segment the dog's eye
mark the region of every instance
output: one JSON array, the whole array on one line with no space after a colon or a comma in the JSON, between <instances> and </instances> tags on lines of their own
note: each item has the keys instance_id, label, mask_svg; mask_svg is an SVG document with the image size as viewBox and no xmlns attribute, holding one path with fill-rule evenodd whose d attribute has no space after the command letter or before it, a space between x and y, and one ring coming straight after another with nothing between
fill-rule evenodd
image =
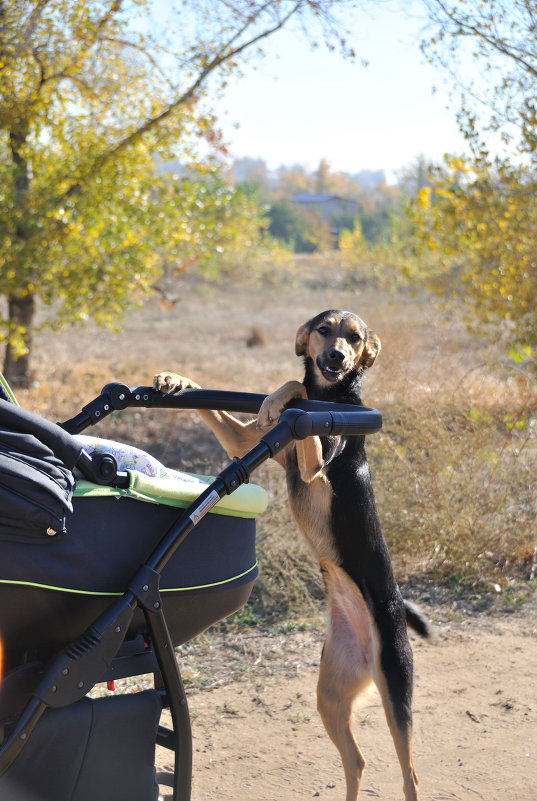
<instances>
[{"instance_id":1,"label":"dog's eye","mask_svg":"<svg viewBox=\"0 0 537 801\"><path fill-rule=\"evenodd\" d=\"M328 335L330 329L326 326L321 326L317 329L319 334L321 334L321 336L325 336Z\"/></svg>"},{"instance_id":2,"label":"dog's eye","mask_svg":"<svg viewBox=\"0 0 537 801\"><path fill-rule=\"evenodd\" d=\"M349 338L352 343L356 343L360 341L361 341L362 338L360 334L356 332L355 332L351 334Z\"/></svg>"}]
</instances>

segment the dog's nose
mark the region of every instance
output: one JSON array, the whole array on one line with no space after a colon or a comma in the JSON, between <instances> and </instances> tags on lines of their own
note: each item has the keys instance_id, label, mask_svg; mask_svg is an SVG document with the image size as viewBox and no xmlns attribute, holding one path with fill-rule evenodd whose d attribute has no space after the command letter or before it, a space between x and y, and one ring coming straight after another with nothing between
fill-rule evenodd
<instances>
[{"instance_id":1,"label":"dog's nose","mask_svg":"<svg viewBox=\"0 0 537 801\"><path fill-rule=\"evenodd\" d=\"M332 348L328 353L328 357L331 362L335 364L341 364L345 357L344 353L339 350Z\"/></svg>"}]
</instances>

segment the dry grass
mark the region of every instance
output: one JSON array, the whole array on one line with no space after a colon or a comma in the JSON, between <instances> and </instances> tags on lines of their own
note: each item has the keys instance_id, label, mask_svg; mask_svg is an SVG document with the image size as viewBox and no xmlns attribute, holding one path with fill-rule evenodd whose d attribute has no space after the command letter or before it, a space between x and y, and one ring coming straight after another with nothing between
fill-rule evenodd
<instances>
[{"instance_id":1,"label":"dry grass","mask_svg":"<svg viewBox=\"0 0 537 801\"><path fill-rule=\"evenodd\" d=\"M341 289L336 270L329 271L330 283L318 277L327 274L320 261L300 264L300 274L267 288L209 287L188 291L172 311L162 311L155 302L129 316L121 333L105 332L91 325L38 339L35 351L36 383L29 391L17 393L22 404L52 419L66 419L98 393L106 382L117 379L131 385L148 384L156 371L172 368L212 388L267 392L302 372L294 353L294 334L299 324L324 308L347 308L359 314L380 335L384 350L365 381L364 402L383 412L383 432L368 438L368 449L381 519L399 577L404 581L431 580L488 589L506 599L521 591L535 567L535 462L537 454L537 398L532 380L501 364L494 347L474 340L457 321L407 296L384 296L370 288L352 292ZM270 508L258 522L261 573L248 614L308 616L318 610L321 591L316 568L289 515L282 471L273 463L262 467L255 477L271 494ZM220 447L190 412L128 410L104 421L98 432L145 448L169 465L212 474L227 462ZM251 347L252 331L256 332L255 347Z\"/></svg>"}]
</instances>

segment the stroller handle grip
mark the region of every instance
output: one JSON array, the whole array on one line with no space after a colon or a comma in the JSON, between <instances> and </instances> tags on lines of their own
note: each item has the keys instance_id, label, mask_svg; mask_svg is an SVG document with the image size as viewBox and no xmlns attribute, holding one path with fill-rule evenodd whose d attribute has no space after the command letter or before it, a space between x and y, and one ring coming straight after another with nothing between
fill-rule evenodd
<instances>
[{"instance_id":1,"label":"stroller handle grip","mask_svg":"<svg viewBox=\"0 0 537 801\"><path fill-rule=\"evenodd\" d=\"M310 436L363 436L379 431L382 426L382 416L377 410L366 407L355 407L350 411L331 410L325 411L312 411L304 410L301 405L297 408L288 409L281 414L280 421L286 421L291 429L294 439L302 440Z\"/></svg>"}]
</instances>

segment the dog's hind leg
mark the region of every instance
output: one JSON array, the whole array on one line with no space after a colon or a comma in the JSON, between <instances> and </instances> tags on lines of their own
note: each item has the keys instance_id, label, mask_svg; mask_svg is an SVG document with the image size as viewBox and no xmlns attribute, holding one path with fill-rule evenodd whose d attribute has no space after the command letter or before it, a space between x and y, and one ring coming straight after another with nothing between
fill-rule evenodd
<instances>
[{"instance_id":1,"label":"dog's hind leg","mask_svg":"<svg viewBox=\"0 0 537 801\"><path fill-rule=\"evenodd\" d=\"M381 645L374 671L374 680L380 693L388 725L391 733L402 772L405 801L419 801L418 779L413 763L411 747L412 731L412 716L413 662L411 647L406 634L404 606L400 603L400 608L394 612L393 606L382 623Z\"/></svg>"},{"instance_id":2,"label":"dog's hind leg","mask_svg":"<svg viewBox=\"0 0 537 801\"><path fill-rule=\"evenodd\" d=\"M340 753L346 780L346 801L356 801L366 763L352 732L352 713L355 700L371 683L375 644L371 616L360 591L344 571L332 563L322 564L330 611L329 626L321 661L317 691L318 710L328 734Z\"/></svg>"},{"instance_id":3,"label":"dog's hind leg","mask_svg":"<svg viewBox=\"0 0 537 801\"><path fill-rule=\"evenodd\" d=\"M327 733L340 753L346 780L346 801L356 801L359 792L362 776L366 762L357 744L352 731L352 711L355 698L370 682L370 676L351 675L355 671L341 671L341 665L337 664L339 659L335 654L340 649L341 630L335 636L329 635L324 648L317 689L317 707Z\"/></svg>"}]
</instances>

